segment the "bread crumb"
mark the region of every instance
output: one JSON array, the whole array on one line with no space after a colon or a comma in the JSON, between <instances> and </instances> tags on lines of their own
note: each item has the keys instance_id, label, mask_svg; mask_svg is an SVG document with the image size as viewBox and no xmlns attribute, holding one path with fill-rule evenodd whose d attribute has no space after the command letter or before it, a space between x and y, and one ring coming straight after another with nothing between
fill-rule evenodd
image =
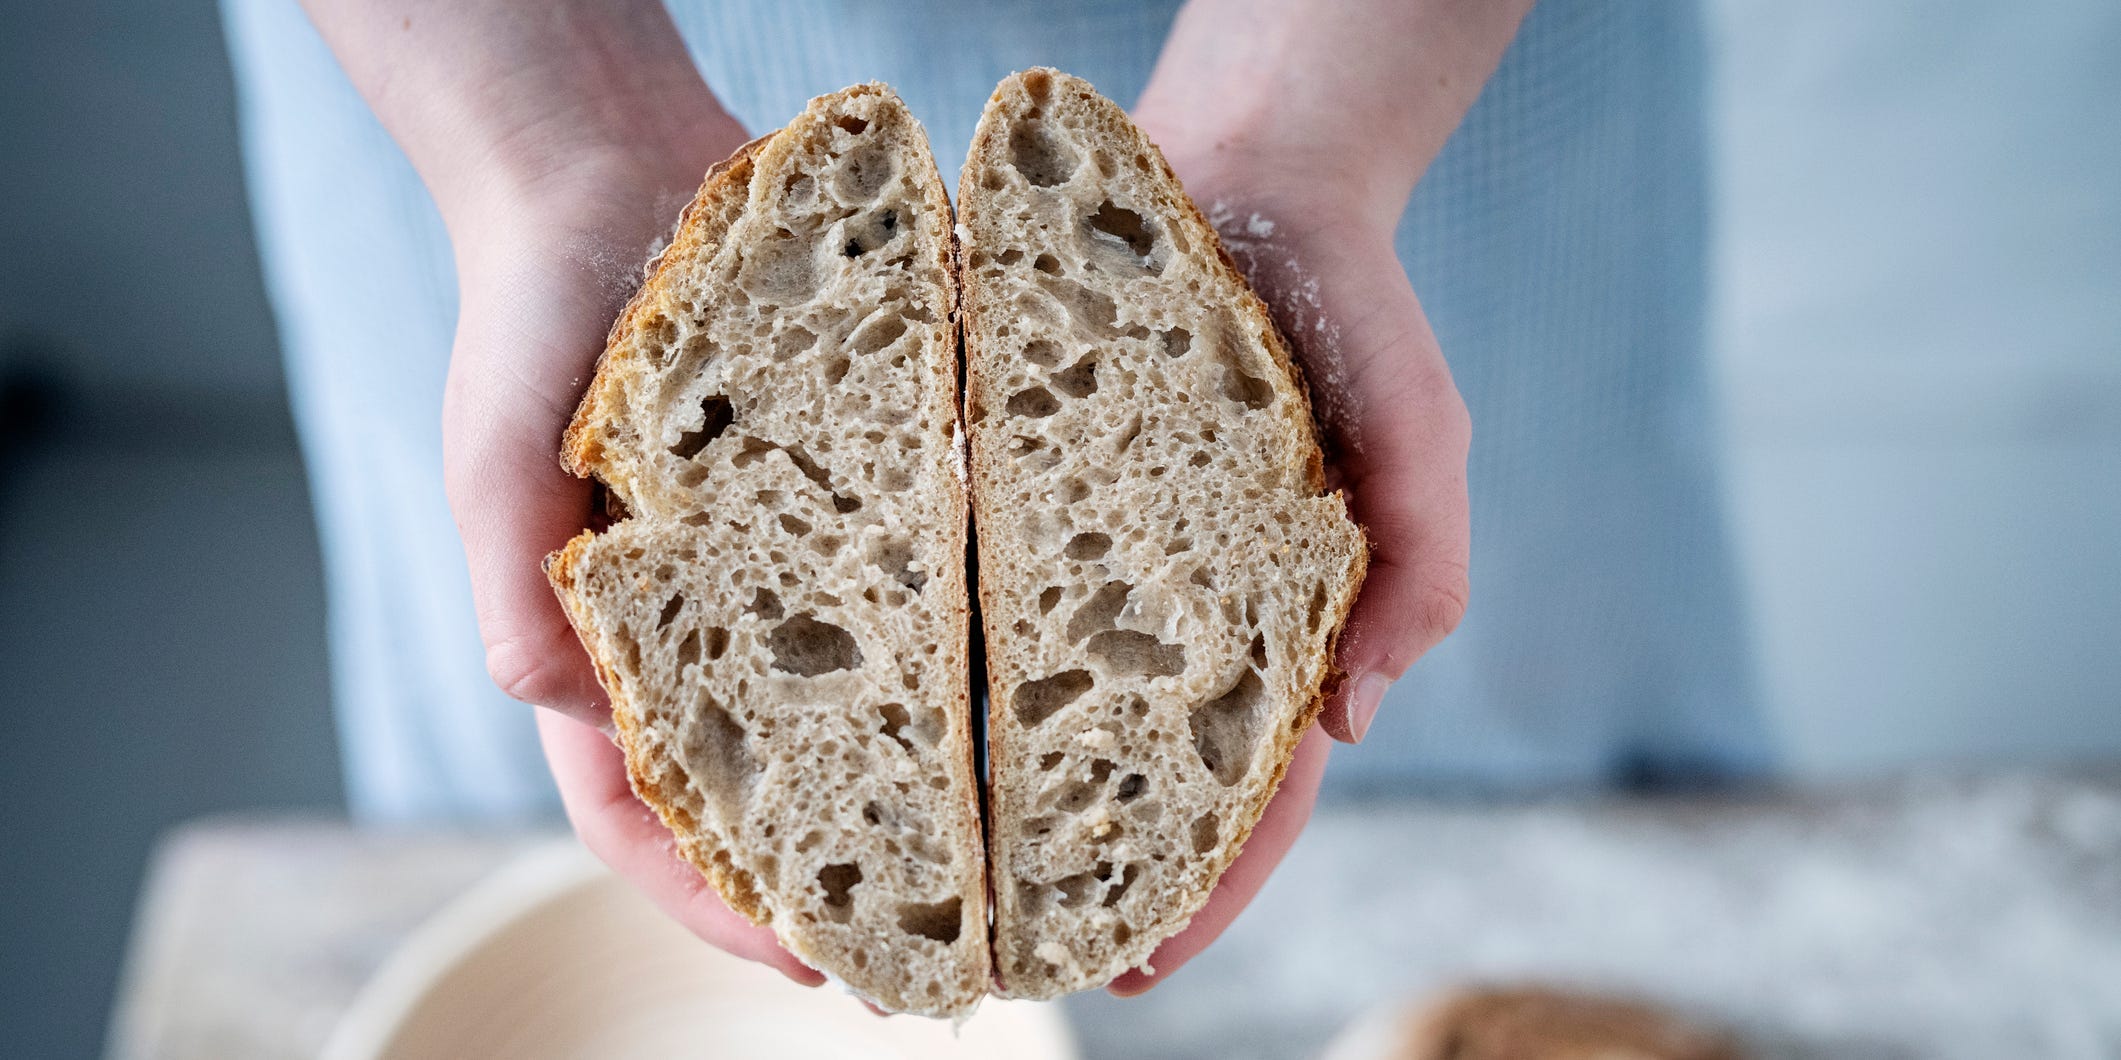
<instances>
[{"instance_id":1,"label":"bread crumb","mask_svg":"<svg viewBox=\"0 0 2121 1060\"><path fill-rule=\"evenodd\" d=\"M1076 742L1095 750L1108 750L1116 744L1116 737L1111 731L1100 728L1094 728L1079 733L1076 738Z\"/></svg>"},{"instance_id":2,"label":"bread crumb","mask_svg":"<svg viewBox=\"0 0 2121 1060\"><path fill-rule=\"evenodd\" d=\"M1037 944L1033 951L1035 957L1059 968L1072 971L1077 966L1072 952L1057 942L1048 941Z\"/></svg>"}]
</instances>

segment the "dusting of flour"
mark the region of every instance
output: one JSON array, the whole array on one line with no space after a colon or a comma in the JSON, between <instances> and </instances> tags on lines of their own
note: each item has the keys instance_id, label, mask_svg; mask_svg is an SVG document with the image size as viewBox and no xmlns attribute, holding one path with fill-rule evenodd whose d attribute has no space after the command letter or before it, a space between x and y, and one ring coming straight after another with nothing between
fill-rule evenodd
<instances>
[{"instance_id":1,"label":"dusting of flour","mask_svg":"<svg viewBox=\"0 0 2121 1060\"><path fill-rule=\"evenodd\" d=\"M1364 410L1360 395L1355 391L1342 347L1343 328L1326 310L1318 279L1279 234L1284 226L1256 212L1242 211L1218 199L1205 212L1229 253L1253 285L1292 344L1306 376L1316 416L1331 441L1351 455L1363 452L1360 425Z\"/></svg>"}]
</instances>

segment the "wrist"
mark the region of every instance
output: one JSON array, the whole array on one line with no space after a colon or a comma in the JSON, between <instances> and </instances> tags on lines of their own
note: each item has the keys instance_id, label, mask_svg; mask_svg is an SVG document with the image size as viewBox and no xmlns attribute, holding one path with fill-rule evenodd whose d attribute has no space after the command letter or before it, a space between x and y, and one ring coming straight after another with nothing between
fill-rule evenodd
<instances>
[{"instance_id":1,"label":"wrist","mask_svg":"<svg viewBox=\"0 0 2121 1060\"><path fill-rule=\"evenodd\" d=\"M720 109L702 89L703 101L603 101L599 107L561 111L521 123L498 122L445 146L417 164L453 237L511 227L523 219L591 213L637 213L649 208L672 214L694 192L707 169L727 156L747 138L739 124Z\"/></svg>"}]
</instances>

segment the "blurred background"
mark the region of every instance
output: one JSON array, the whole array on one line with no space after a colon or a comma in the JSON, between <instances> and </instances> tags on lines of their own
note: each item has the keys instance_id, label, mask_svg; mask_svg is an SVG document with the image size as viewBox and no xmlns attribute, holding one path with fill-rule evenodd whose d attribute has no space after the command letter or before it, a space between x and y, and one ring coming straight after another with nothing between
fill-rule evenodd
<instances>
[{"instance_id":1,"label":"blurred background","mask_svg":"<svg viewBox=\"0 0 2121 1060\"><path fill-rule=\"evenodd\" d=\"M2085 0L2028 5L1715 1L1713 342L1723 401L1730 503L1773 732L1792 780L1837 783L1942 766L2082 767L2121 762L2121 142L2121 6ZM174 823L216 811L336 808L340 796L329 705L317 545L244 198L227 61L211 0L17 1L0 10L0 520L0 686L7 728L0 740L1 1019L11 1056L88 1056L102 1039L143 869L154 838Z\"/></svg>"}]
</instances>

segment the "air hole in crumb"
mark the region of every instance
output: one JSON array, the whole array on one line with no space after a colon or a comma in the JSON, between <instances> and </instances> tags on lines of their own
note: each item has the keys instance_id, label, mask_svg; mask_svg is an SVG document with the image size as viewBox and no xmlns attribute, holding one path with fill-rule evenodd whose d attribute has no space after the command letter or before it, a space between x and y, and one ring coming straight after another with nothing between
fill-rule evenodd
<instances>
[{"instance_id":1,"label":"air hole in crumb","mask_svg":"<svg viewBox=\"0 0 2121 1060\"><path fill-rule=\"evenodd\" d=\"M914 753L915 747L911 740L902 733L910 723L911 719L905 706L897 703L887 703L878 709L883 721L880 732L897 743L909 754Z\"/></svg>"},{"instance_id":2,"label":"air hole in crumb","mask_svg":"<svg viewBox=\"0 0 2121 1060\"><path fill-rule=\"evenodd\" d=\"M1089 496L1091 489L1089 485L1079 478L1071 477L1063 481L1060 492L1060 499L1062 503L1071 505L1081 502Z\"/></svg>"},{"instance_id":3,"label":"air hole in crumb","mask_svg":"<svg viewBox=\"0 0 2121 1060\"><path fill-rule=\"evenodd\" d=\"M1120 879L1115 883L1109 884L1101 904L1106 907L1115 907L1122 898L1138 879L1141 871L1139 865L1129 864L1122 870ZM1131 933L1115 932L1115 941L1124 943Z\"/></svg>"},{"instance_id":4,"label":"air hole in crumb","mask_svg":"<svg viewBox=\"0 0 2121 1060\"><path fill-rule=\"evenodd\" d=\"M1048 772L1055 768L1063 761L1065 756L1063 752L1055 751L1047 753L1041 757L1038 765L1039 771Z\"/></svg>"},{"instance_id":5,"label":"air hole in crumb","mask_svg":"<svg viewBox=\"0 0 2121 1060\"><path fill-rule=\"evenodd\" d=\"M1154 246L1154 233L1139 214L1107 200L1085 222L1093 233L1123 245L1138 259L1149 259Z\"/></svg>"},{"instance_id":6,"label":"air hole in crumb","mask_svg":"<svg viewBox=\"0 0 2121 1060\"><path fill-rule=\"evenodd\" d=\"M1147 784L1146 778L1143 774L1133 773L1122 778L1115 791L1115 800L1123 804L1130 802L1137 798L1146 790Z\"/></svg>"},{"instance_id":7,"label":"air hole in crumb","mask_svg":"<svg viewBox=\"0 0 2121 1060\"><path fill-rule=\"evenodd\" d=\"M1320 626L1323 619L1328 601L1326 586L1322 583L1314 585L1307 608L1306 626L1309 630L1316 631Z\"/></svg>"},{"instance_id":8,"label":"air hole in crumb","mask_svg":"<svg viewBox=\"0 0 2121 1060\"><path fill-rule=\"evenodd\" d=\"M1143 425L1143 419L1140 413L1136 412L1118 434L1115 440L1113 450L1115 454L1125 453L1131 446L1141 433Z\"/></svg>"},{"instance_id":9,"label":"air hole in crumb","mask_svg":"<svg viewBox=\"0 0 2121 1060\"><path fill-rule=\"evenodd\" d=\"M898 922L902 931L947 945L955 942L960 935L962 920L962 899L953 897L937 903L907 903L900 906L898 912Z\"/></svg>"},{"instance_id":10,"label":"air hole in crumb","mask_svg":"<svg viewBox=\"0 0 2121 1060\"><path fill-rule=\"evenodd\" d=\"M654 344L661 347L669 347L676 343L678 331L675 322L661 313L656 313L649 318L642 329Z\"/></svg>"},{"instance_id":11,"label":"air hole in crumb","mask_svg":"<svg viewBox=\"0 0 2121 1060\"><path fill-rule=\"evenodd\" d=\"M1055 256L1049 253L1042 253L1034 259L1033 266L1036 271L1050 275L1059 275L1061 271L1060 264Z\"/></svg>"},{"instance_id":12,"label":"air hole in crumb","mask_svg":"<svg viewBox=\"0 0 2121 1060\"><path fill-rule=\"evenodd\" d=\"M1219 821L1215 813L1207 813L1196 819L1191 826L1191 842L1193 851L1198 854L1205 854L1214 849L1219 833Z\"/></svg>"},{"instance_id":13,"label":"air hole in crumb","mask_svg":"<svg viewBox=\"0 0 2121 1060\"><path fill-rule=\"evenodd\" d=\"M1050 587L1042 591L1038 599L1038 607L1042 614L1050 613L1062 597L1062 589L1058 587Z\"/></svg>"},{"instance_id":14,"label":"air hole in crumb","mask_svg":"<svg viewBox=\"0 0 2121 1060\"><path fill-rule=\"evenodd\" d=\"M1027 343L1024 349L1024 357L1033 363L1045 368L1057 367L1062 354L1060 347L1049 339L1033 339Z\"/></svg>"},{"instance_id":15,"label":"air hole in crumb","mask_svg":"<svg viewBox=\"0 0 2121 1060\"><path fill-rule=\"evenodd\" d=\"M682 638L676 650L676 660L680 669L699 661L701 650L700 632L696 629L692 629Z\"/></svg>"},{"instance_id":16,"label":"air hole in crumb","mask_svg":"<svg viewBox=\"0 0 2121 1060\"><path fill-rule=\"evenodd\" d=\"M747 437L742 439L737 452L731 459L732 465L739 468L746 467L760 459L767 453L779 448L776 444L756 437Z\"/></svg>"},{"instance_id":17,"label":"air hole in crumb","mask_svg":"<svg viewBox=\"0 0 2121 1060\"><path fill-rule=\"evenodd\" d=\"M1274 399L1273 388L1267 382L1247 373L1236 362L1225 364L1222 385L1223 396L1256 411L1271 405Z\"/></svg>"},{"instance_id":18,"label":"air hole in crumb","mask_svg":"<svg viewBox=\"0 0 2121 1060\"><path fill-rule=\"evenodd\" d=\"M1066 558L1077 560L1095 560L1105 555L1111 547L1111 538L1104 533L1090 532L1074 535L1063 549Z\"/></svg>"},{"instance_id":19,"label":"air hole in crumb","mask_svg":"<svg viewBox=\"0 0 2121 1060\"><path fill-rule=\"evenodd\" d=\"M884 537L871 539L865 547L867 561L876 566L898 583L916 592L921 590L928 578L927 573L911 568L916 554L911 542L900 538Z\"/></svg>"},{"instance_id":20,"label":"air hole in crumb","mask_svg":"<svg viewBox=\"0 0 2121 1060\"><path fill-rule=\"evenodd\" d=\"M1038 725L1091 689L1095 680L1087 670L1073 669L1046 678L1027 681L1018 686L1012 698L1014 713L1019 724L1029 727Z\"/></svg>"},{"instance_id":21,"label":"air hole in crumb","mask_svg":"<svg viewBox=\"0 0 2121 1060\"><path fill-rule=\"evenodd\" d=\"M1085 905L1089 900L1093 891L1098 888L1099 882L1092 872L1081 872L1056 880L1053 886L1062 894L1057 904L1064 908L1076 908Z\"/></svg>"},{"instance_id":22,"label":"air hole in crumb","mask_svg":"<svg viewBox=\"0 0 2121 1060\"><path fill-rule=\"evenodd\" d=\"M811 349L816 345L817 335L806 327L798 324L791 324L774 334L772 344L774 355L778 360L787 360Z\"/></svg>"},{"instance_id":23,"label":"air hole in crumb","mask_svg":"<svg viewBox=\"0 0 2121 1060\"><path fill-rule=\"evenodd\" d=\"M1206 452L1196 452L1188 461L1188 465L1195 468L1206 467L1210 462L1210 458Z\"/></svg>"},{"instance_id":24,"label":"air hole in crumb","mask_svg":"<svg viewBox=\"0 0 2121 1060\"><path fill-rule=\"evenodd\" d=\"M1054 387L1072 398L1083 398L1095 393L1098 387L1096 375L1096 360L1093 356L1084 358L1064 371L1054 374L1052 378Z\"/></svg>"},{"instance_id":25,"label":"air hole in crumb","mask_svg":"<svg viewBox=\"0 0 2121 1060\"><path fill-rule=\"evenodd\" d=\"M807 614L799 614L781 623L767 636L767 645L773 656L775 669L807 677L861 666L862 656L851 633L841 627L820 621Z\"/></svg>"},{"instance_id":26,"label":"air hole in crumb","mask_svg":"<svg viewBox=\"0 0 2121 1060\"><path fill-rule=\"evenodd\" d=\"M677 442L668 450L679 458L689 460L704 450L708 444L723 433L734 422L729 400L721 395L708 395L701 400L702 424L698 429L683 431Z\"/></svg>"},{"instance_id":27,"label":"air hole in crumb","mask_svg":"<svg viewBox=\"0 0 2121 1060\"><path fill-rule=\"evenodd\" d=\"M903 318L894 314L874 318L857 330L850 339L850 343L857 352L864 354L875 353L887 347L907 331L907 325Z\"/></svg>"},{"instance_id":28,"label":"air hole in crumb","mask_svg":"<svg viewBox=\"0 0 2121 1060\"><path fill-rule=\"evenodd\" d=\"M1189 353L1192 346L1192 335L1187 329L1175 327L1161 332L1159 337L1162 352L1168 357L1177 358Z\"/></svg>"},{"instance_id":29,"label":"air hole in crumb","mask_svg":"<svg viewBox=\"0 0 2121 1060\"><path fill-rule=\"evenodd\" d=\"M706 658L711 661L719 659L725 654L729 645L729 634L726 629L719 627L709 627L706 632L705 643L705 650Z\"/></svg>"},{"instance_id":30,"label":"air hole in crumb","mask_svg":"<svg viewBox=\"0 0 2121 1060\"><path fill-rule=\"evenodd\" d=\"M1087 646L1088 654L1114 672L1152 677L1175 676L1184 671L1186 651L1183 645L1163 643L1152 635L1130 630L1108 630L1091 636Z\"/></svg>"},{"instance_id":31,"label":"air hole in crumb","mask_svg":"<svg viewBox=\"0 0 2121 1060\"><path fill-rule=\"evenodd\" d=\"M1027 122L1019 124L1010 131L1009 148L1011 165L1034 187L1050 187L1064 183L1072 176L1079 163L1079 157L1072 147L1061 141L1039 126Z\"/></svg>"},{"instance_id":32,"label":"air hole in crumb","mask_svg":"<svg viewBox=\"0 0 2121 1060\"><path fill-rule=\"evenodd\" d=\"M1098 793L1098 786L1082 781L1074 781L1062 787L1055 806L1063 813L1078 814L1096 800Z\"/></svg>"},{"instance_id":33,"label":"air hole in crumb","mask_svg":"<svg viewBox=\"0 0 2121 1060\"><path fill-rule=\"evenodd\" d=\"M755 242L746 251L738 272L738 282L743 290L758 301L773 305L789 305L803 302L814 296L817 288L811 243L783 227L767 238Z\"/></svg>"},{"instance_id":34,"label":"air hole in crumb","mask_svg":"<svg viewBox=\"0 0 2121 1060\"><path fill-rule=\"evenodd\" d=\"M853 903L851 889L862 881L863 875L858 865L851 863L828 864L817 873L817 881L824 892L824 905L828 916L836 922L845 924L851 918Z\"/></svg>"},{"instance_id":35,"label":"air hole in crumb","mask_svg":"<svg viewBox=\"0 0 2121 1060\"><path fill-rule=\"evenodd\" d=\"M718 808L724 817L735 817L760 769L747 747L747 735L743 727L721 706L710 700L685 713L679 727L679 748L686 770L693 782Z\"/></svg>"},{"instance_id":36,"label":"air hole in crumb","mask_svg":"<svg viewBox=\"0 0 2121 1060\"><path fill-rule=\"evenodd\" d=\"M778 521L784 530L795 536L801 537L811 532L812 528L811 524L791 514L783 513L778 517Z\"/></svg>"},{"instance_id":37,"label":"air hole in crumb","mask_svg":"<svg viewBox=\"0 0 2121 1060\"><path fill-rule=\"evenodd\" d=\"M842 115L834 120L834 124L850 134L858 135L867 130L868 122L864 119L851 115Z\"/></svg>"},{"instance_id":38,"label":"air hole in crumb","mask_svg":"<svg viewBox=\"0 0 2121 1060\"><path fill-rule=\"evenodd\" d=\"M1104 585L1078 608L1069 620L1066 630L1069 641L1080 641L1094 634L1115 629L1117 618L1123 610L1133 586L1125 581L1111 581Z\"/></svg>"},{"instance_id":39,"label":"air hole in crumb","mask_svg":"<svg viewBox=\"0 0 2121 1060\"><path fill-rule=\"evenodd\" d=\"M1189 719L1196 751L1206 769L1224 786L1234 785L1244 777L1260 732L1264 688L1256 673L1248 668L1233 685L1221 695L1195 709Z\"/></svg>"},{"instance_id":40,"label":"air hole in crumb","mask_svg":"<svg viewBox=\"0 0 2121 1060\"><path fill-rule=\"evenodd\" d=\"M779 595L770 589L761 587L756 590L746 609L748 613L768 621L779 620L783 615L783 608Z\"/></svg>"},{"instance_id":41,"label":"air hole in crumb","mask_svg":"<svg viewBox=\"0 0 2121 1060\"><path fill-rule=\"evenodd\" d=\"M679 614L685 602L685 597L681 594L674 594L666 603L659 616L656 628L660 630L668 626Z\"/></svg>"},{"instance_id":42,"label":"air hole in crumb","mask_svg":"<svg viewBox=\"0 0 2121 1060\"><path fill-rule=\"evenodd\" d=\"M1006 408L1010 415L1031 418L1041 418L1053 415L1060 409L1059 400L1049 391L1042 387L1031 387L1017 393L1008 400Z\"/></svg>"}]
</instances>

